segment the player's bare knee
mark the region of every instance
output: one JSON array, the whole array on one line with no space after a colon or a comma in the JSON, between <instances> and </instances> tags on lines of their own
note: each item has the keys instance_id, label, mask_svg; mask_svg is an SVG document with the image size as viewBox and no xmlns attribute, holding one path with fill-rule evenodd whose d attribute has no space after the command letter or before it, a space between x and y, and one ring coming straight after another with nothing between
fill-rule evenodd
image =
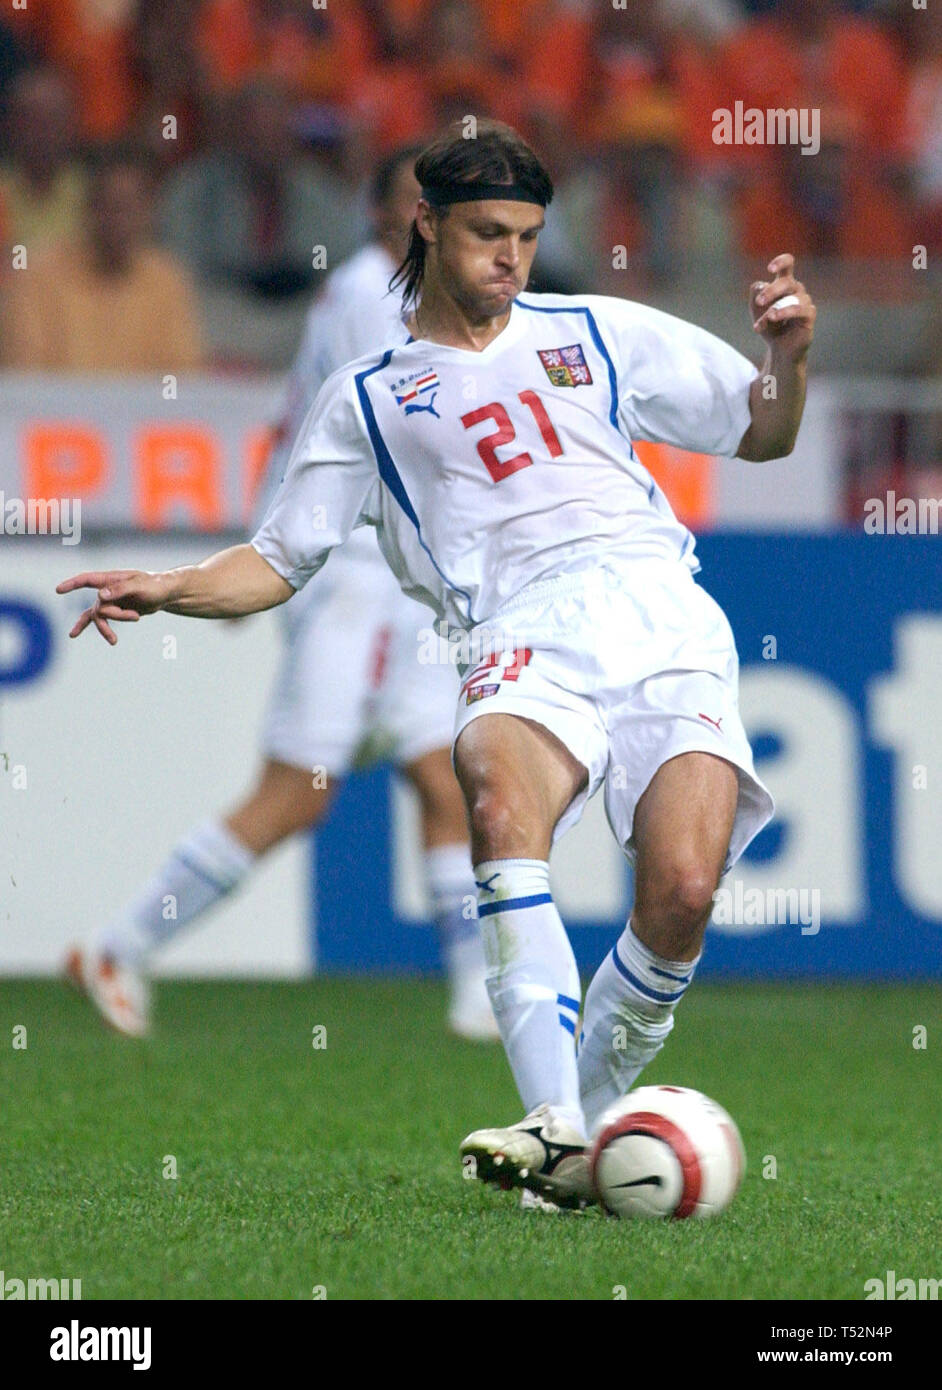
<instances>
[{"instance_id":1,"label":"player's bare knee","mask_svg":"<svg viewBox=\"0 0 942 1390\"><path fill-rule=\"evenodd\" d=\"M522 842L533 831L528 825L525 811L499 789L489 784L478 788L469 799L468 808L469 820L477 857L492 858L511 857L519 853Z\"/></svg>"},{"instance_id":2,"label":"player's bare knee","mask_svg":"<svg viewBox=\"0 0 942 1390\"><path fill-rule=\"evenodd\" d=\"M686 959L697 950L712 909L715 880L714 875L695 862L684 866L678 865L667 871L654 883L648 883L639 892L633 913L633 921L636 932L645 943L668 959Z\"/></svg>"},{"instance_id":3,"label":"player's bare knee","mask_svg":"<svg viewBox=\"0 0 942 1390\"><path fill-rule=\"evenodd\" d=\"M667 899L672 912L680 919L700 925L711 910L716 884L716 877L698 864L677 870L672 875L668 886Z\"/></svg>"}]
</instances>

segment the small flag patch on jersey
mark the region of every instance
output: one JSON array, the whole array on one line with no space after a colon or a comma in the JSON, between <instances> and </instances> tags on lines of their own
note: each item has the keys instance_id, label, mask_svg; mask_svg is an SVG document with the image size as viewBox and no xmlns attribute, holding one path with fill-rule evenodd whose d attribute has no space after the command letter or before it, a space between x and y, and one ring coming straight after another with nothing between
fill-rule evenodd
<instances>
[{"instance_id":1,"label":"small flag patch on jersey","mask_svg":"<svg viewBox=\"0 0 942 1390\"><path fill-rule=\"evenodd\" d=\"M490 683L471 688L467 693L466 700L467 705L498 693L500 689L500 683Z\"/></svg>"},{"instance_id":2,"label":"small flag patch on jersey","mask_svg":"<svg viewBox=\"0 0 942 1390\"><path fill-rule=\"evenodd\" d=\"M538 350L538 355L552 384L561 387L574 387L592 384L592 377L580 343L554 349Z\"/></svg>"},{"instance_id":3,"label":"small flag patch on jersey","mask_svg":"<svg viewBox=\"0 0 942 1390\"><path fill-rule=\"evenodd\" d=\"M397 403L401 408L422 403L422 398L433 392L437 391L440 385L438 374L433 371L423 373L403 387L395 390L395 398Z\"/></svg>"}]
</instances>

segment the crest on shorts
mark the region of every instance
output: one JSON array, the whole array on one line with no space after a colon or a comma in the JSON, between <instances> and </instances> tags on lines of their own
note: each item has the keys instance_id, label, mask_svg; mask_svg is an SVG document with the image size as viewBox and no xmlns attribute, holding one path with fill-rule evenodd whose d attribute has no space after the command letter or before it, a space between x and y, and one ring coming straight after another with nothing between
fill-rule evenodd
<instances>
[{"instance_id":1,"label":"crest on shorts","mask_svg":"<svg viewBox=\"0 0 942 1390\"><path fill-rule=\"evenodd\" d=\"M542 364L552 384L561 387L573 387L592 384L592 378L581 344L575 344L558 348L537 351Z\"/></svg>"},{"instance_id":2,"label":"crest on shorts","mask_svg":"<svg viewBox=\"0 0 942 1390\"><path fill-rule=\"evenodd\" d=\"M500 689L500 684L489 683L472 687L467 693L466 702L467 706L476 701L498 693Z\"/></svg>"}]
</instances>

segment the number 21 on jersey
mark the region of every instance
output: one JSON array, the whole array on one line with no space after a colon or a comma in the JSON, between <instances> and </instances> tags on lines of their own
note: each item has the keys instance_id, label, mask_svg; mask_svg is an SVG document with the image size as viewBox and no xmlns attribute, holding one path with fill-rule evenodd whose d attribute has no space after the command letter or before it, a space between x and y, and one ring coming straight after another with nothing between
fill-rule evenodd
<instances>
[{"instance_id":1,"label":"number 21 on jersey","mask_svg":"<svg viewBox=\"0 0 942 1390\"><path fill-rule=\"evenodd\" d=\"M466 430L488 419L498 425L495 431L476 440L477 450L493 481L498 484L513 473L530 466L535 461L527 451L506 460L499 459L496 452L498 448L515 440L516 430L507 409L501 403L495 402L474 410L462 416L461 421ZM551 458L562 456L563 448L540 398L535 391L529 389L520 392L517 398L532 413Z\"/></svg>"}]
</instances>

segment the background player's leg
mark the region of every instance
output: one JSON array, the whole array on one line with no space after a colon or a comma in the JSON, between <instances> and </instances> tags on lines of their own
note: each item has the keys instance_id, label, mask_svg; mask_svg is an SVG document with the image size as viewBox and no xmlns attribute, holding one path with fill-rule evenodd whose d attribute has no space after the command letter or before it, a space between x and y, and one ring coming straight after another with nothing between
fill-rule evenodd
<instances>
[{"instance_id":1,"label":"background player's leg","mask_svg":"<svg viewBox=\"0 0 942 1390\"><path fill-rule=\"evenodd\" d=\"M188 833L176 846L146 887L106 927L96 943L100 953L132 968L142 968L153 951L163 945L240 884L259 857L293 833L317 823L326 813L335 785L328 780L324 788L314 788L311 774L304 769L269 760L264 764L255 788L227 817L204 822Z\"/></svg>"},{"instance_id":2,"label":"background player's leg","mask_svg":"<svg viewBox=\"0 0 942 1390\"><path fill-rule=\"evenodd\" d=\"M292 834L317 826L326 815L338 785L336 780L327 776L321 779L325 785L314 785L314 778L308 769L269 759L264 763L257 785L247 798L226 816L223 823L245 848L257 856L267 852Z\"/></svg>"},{"instance_id":3,"label":"background player's leg","mask_svg":"<svg viewBox=\"0 0 942 1390\"><path fill-rule=\"evenodd\" d=\"M496 1040L499 1035L486 988L484 955L475 904L476 894L468 841L467 818L463 798L452 767L449 748L440 748L418 757L402 768L419 797L425 878L450 988L449 1027L461 1036L479 1040Z\"/></svg>"},{"instance_id":4,"label":"background player's leg","mask_svg":"<svg viewBox=\"0 0 942 1390\"><path fill-rule=\"evenodd\" d=\"M636 850L636 899L628 927L594 976L586 996L584 1035L579 1052L581 1096L590 1131L606 1106L626 1092L663 1045L673 1026L673 1012L693 977L715 891L724 866L738 803L738 773L730 764L707 753L689 752L663 763L637 803L632 835Z\"/></svg>"},{"instance_id":5,"label":"background player's leg","mask_svg":"<svg viewBox=\"0 0 942 1390\"><path fill-rule=\"evenodd\" d=\"M428 851L443 846L463 844L469 857L467 815L463 798L452 767L449 748L440 748L416 758L401 769L417 791L419 800L423 846Z\"/></svg>"},{"instance_id":6,"label":"background player's leg","mask_svg":"<svg viewBox=\"0 0 942 1390\"><path fill-rule=\"evenodd\" d=\"M455 747L456 771L468 806L480 921L488 970L488 988L513 1074L527 1113L547 1103L553 1115L581 1134L583 1129L573 1038L579 1007L580 985L573 952L550 892L547 862L554 826L588 778L586 770L554 735L538 724L509 715L495 714L476 718L461 732Z\"/></svg>"},{"instance_id":7,"label":"background player's leg","mask_svg":"<svg viewBox=\"0 0 942 1390\"><path fill-rule=\"evenodd\" d=\"M151 955L242 883L259 857L291 834L318 823L326 813L336 784L328 779L324 788L316 787L308 770L268 759L251 794L225 818L203 822L180 841L146 887L107 924L89 948L72 948L67 963L68 974L86 991L109 1022L119 1030L139 1037L149 1030L148 989L143 975Z\"/></svg>"}]
</instances>

